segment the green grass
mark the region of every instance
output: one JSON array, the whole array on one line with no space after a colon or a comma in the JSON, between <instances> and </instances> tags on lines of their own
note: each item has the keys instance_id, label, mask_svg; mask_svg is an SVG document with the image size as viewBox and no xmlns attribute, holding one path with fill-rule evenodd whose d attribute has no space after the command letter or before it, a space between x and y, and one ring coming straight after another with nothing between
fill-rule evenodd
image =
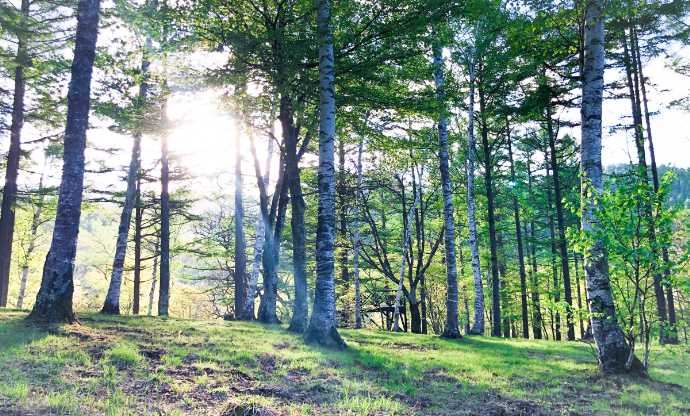
<instances>
[{"instance_id":1,"label":"green grass","mask_svg":"<svg viewBox=\"0 0 690 416\"><path fill-rule=\"evenodd\" d=\"M603 378L597 372L592 346L581 343L496 339L487 337L470 337L455 342L432 336L348 330L341 331L349 347L342 353L305 346L300 337L286 332L282 327L240 322L178 320L141 317L109 317L93 314L80 315L82 324L45 328L27 326L23 320L25 312L9 311L0 314L0 414L8 414L133 415L210 415L251 413L269 415L335 414L350 415L571 414L648 414L681 415L690 413L690 352L686 345L653 350L650 378L641 380L623 376Z\"/></svg>"}]
</instances>

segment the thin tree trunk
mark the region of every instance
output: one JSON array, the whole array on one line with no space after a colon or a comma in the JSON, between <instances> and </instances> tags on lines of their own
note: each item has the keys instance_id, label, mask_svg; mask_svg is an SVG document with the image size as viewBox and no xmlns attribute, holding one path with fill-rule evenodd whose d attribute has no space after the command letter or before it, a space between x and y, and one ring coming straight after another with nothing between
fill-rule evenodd
<instances>
[{"instance_id":1,"label":"thin tree trunk","mask_svg":"<svg viewBox=\"0 0 690 416\"><path fill-rule=\"evenodd\" d=\"M561 273L563 282L566 307L566 315L567 339L573 341L575 337L574 323L572 309L572 299L568 251L565 230L566 226L565 224L562 191L560 181L559 167L556 148L556 139L553 126L551 107L549 103L547 107L547 118L548 134L552 175L555 198L556 218L558 233L558 246L560 251L561 263Z\"/></svg>"},{"instance_id":2,"label":"thin tree trunk","mask_svg":"<svg viewBox=\"0 0 690 416\"><path fill-rule=\"evenodd\" d=\"M629 354L629 348L617 320L610 282L604 241L596 236L601 225L597 217L599 207L595 197L602 192L601 140L602 136L602 101L604 82L604 66L605 62L603 0L592 0L587 3L585 14L585 54L582 78L581 139L581 170L582 230L586 234L594 237L594 241L586 252L584 260L588 307L591 315L591 324L597 350L597 355L600 369L607 374L627 371L625 364Z\"/></svg>"},{"instance_id":3,"label":"thin tree trunk","mask_svg":"<svg viewBox=\"0 0 690 416\"><path fill-rule=\"evenodd\" d=\"M305 334L305 341L328 347L343 349L346 345L336 329L335 302L334 255L335 237L335 184L334 159L335 119L336 114L335 95L335 81L333 37L331 22L331 0L317 0L317 28L319 47L319 91L320 95L319 112L319 158L318 179L319 201L316 246L316 264L317 272L313 311L308 329Z\"/></svg>"},{"instance_id":4,"label":"thin tree trunk","mask_svg":"<svg viewBox=\"0 0 690 416\"><path fill-rule=\"evenodd\" d=\"M660 186L658 171L656 162L647 96L646 91L646 80L644 76L637 31L633 27L634 43L634 52L636 55L637 67L639 72L642 100L644 107L645 120L653 183L654 193L658 195ZM668 321L669 329L666 334L666 343L678 344L678 337L676 325L676 320L675 305L670 277L670 262L668 246L664 243L661 248L663 265L664 280L666 288L666 292L668 315ZM663 201L658 202L663 204Z\"/></svg>"},{"instance_id":5,"label":"thin tree trunk","mask_svg":"<svg viewBox=\"0 0 690 416\"><path fill-rule=\"evenodd\" d=\"M400 305L403 292L403 286L406 263L406 259L408 254L408 247L410 246L411 230L412 222L414 213L419 200L419 194L415 188L414 202L406 214L403 225L403 238L401 244L401 265L399 275L398 285L394 302L393 325L393 332L399 332Z\"/></svg>"},{"instance_id":6,"label":"thin tree trunk","mask_svg":"<svg viewBox=\"0 0 690 416\"><path fill-rule=\"evenodd\" d=\"M487 197L487 213L489 229L490 251L492 283L492 336L501 337L501 331L500 284L499 276L496 234L495 207L492 170L491 153L488 136L488 128L485 118L485 102L483 90L479 89L480 107L480 111L482 115L482 121L481 132L485 169L485 185Z\"/></svg>"},{"instance_id":7,"label":"thin tree trunk","mask_svg":"<svg viewBox=\"0 0 690 416\"><path fill-rule=\"evenodd\" d=\"M624 60L634 123L634 134L638 160L638 177L645 193L645 199L642 206L647 228L647 236L651 249L653 284L657 307L657 315L660 326L660 341L663 345L666 341L667 320L666 300L662 285L662 277L658 267L658 245L656 235L656 223L652 207L652 199L654 194L649 187L649 174L647 169L641 111L641 105L639 97L639 82L637 70L636 59L630 56L627 39L627 34L623 31Z\"/></svg>"},{"instance_id":8,"label":"thin tree trunk","mask_svg":"<svg viewBox=\"0 0 690 416\"><path fill-rule=\"evenodd\" d=\"M137 189L137 180L139 169L141 135L137 133L133 138L132 153L127 178L127 185L124 203L121 214L111 277L109 287L101 313L107 314L120 315L120 306L119 302L128 238L132 211L135 204Z\"/></svg>"},{"instance_id":9,"label":"thin tree trunk","mask_svg":"<svg viewBox=\"0 0 690 416\"><path fill-rule=\"evenodd\" d=\"M308 312L306 262L305 205L302 192L297 150L297 131L293 124L293 117L291 104L288 98L284 96L281 100L280 116L285 142L286 164L286 176L289 184L291 207L291 223L294 279L295 287L295 296L293 306L293 312L289 327L290 331L300 333L304 332L307 326Z\"/></svg>"},{"instance_id":10,"label":"thin tree trunk","mask_svg":"<svg viewBox=\"0 0 690 416\"><path fill-rule=\"evenodd\" d=\"M529 338L528 306L527 297L527 281L524 260L524 254L519 206L517 195L514 192L512 198L516 234L517 250L520 281L521 295L521 308L522 322L523 338ZM508 144L511 179L514 186L516 185L516 178L513 157L512 142L508 131Z\"/></svg>"},{"instance_id":11,"label":"thin tree trunk","mask_svg":"<svg viewBox=\"0 0 690 416\"><path fill-rule=\"evenodd\" d=\"M472 51L468 64L469 74L469 96L468 119L468 141L466 174L467 178L467 216L468 214L469 243L471 254L471 260L473 275L475 300L474 301L474 322L470 333L478 335L483 335L485 330L484 311L484 295L477 236L477 229L474 188L476 151L476 146L474 132L474 110L475 74L474 51Z\"/></svg>"},{"instance_id":12,"label":"thin tree trunk","mask_svg":"<svg viewBox=\"0 0 690 416\"><path fill-rule=\"evenodd\" d=\"M234 285L235 289L234 300L234 310L235 318L239 319L245 310L246 292L246 243L244 231L244 213L242 187L242 165L241 138L239 134L235 135L235 163L234 194L234 209L235 213L234 224L235 237L234 258Z\"/></svg>"},{"instance_id":13,"label":"thin tree trunk","mask_svg":"<svg viewBox=\"0 0 690 416\"><path fill-rule=\"evenodd\" d=\"M338 208L337 206L339 220L338 233L338 240L340 241L338 253L338 261L340 269L340 280L343 285L347 285L350 278L348 264L347 230L347 189L345 163L345 148L343 140L338 140L338 166L336 192L337 192Z\"/></svg>"},{"instance_id":14,"label":"thin tree trunk","mask_svg":"<svg viewBox=\"0 0 690 416\"><path fill-rule=\"evenodd\" d=\"M158 316L168 316L169 312L170 269L170 219L169 196L169 174L168 151L167 135L165 131L161 138L161 185L160 208L161 221L160 236L160 281L158 311ZM167 101L164 101L163 114L165 114Z\"/></svg>"},{"instance_id":15,"label":"thin tree trunk","mask_svg":"<svg viewBox=\"0 0 690 416\"><path fill-rule=\"evenodd\" d=\"M142 232L143 210L141 199L141 176L140 165L137 175L136 195L135 206L135 224L134 247L134 265L133 298L132 311L134 315L139 314L140 306L141 267L141 248Z\"/></svg>"},{"instance_id":16,"label":"thin tree trunk","mask_svg":"<svg viewBox=\"0 0 690 416\"><path fill-rule=\"evenodd\" d=\"M36 241L38 237L38 229L41 223L41 216L45 197L43 184L44 176L44 172L42 172L39 182L38 190L39 196L38 200L34 206L34 210L32 214L32 219L30 232L29 243L21 267L20 285L16 307L22 310L30 268L30 263L35 247Z\"/></svg>"},{"instance_id":17,"label":"thin tree trunk","mask_svg":"<svg viewBox=\"0 0 690 416\"><path fill-rule=\"evenodd\" d=\"M157 279L158 263L159 255L158 250L159 252L159 238L157 235L156 242L154 248L154 254L152 272L152 281L149 293L148 316L152 316L153 305L156 287Z\"/></svg>"},{"instance_id":18,"label":"thin tree trunk","mask_svg":"<svg viewBox=\"0 0 690 416\"><path fill-rule=\"evenodd\" d=\"M552 291L552 298L558 309L560 300L560 285L558 273L558 268L556 264L557 248L555 233L555 228L553 214L552 196L551 189L547 188L547 195L548 224L549 228L549 238L551 249L551 259L553 286ZM562 337L561 330L560 312L557 308L555 311L555 320L552 320L552 325L556 325L553 331L553 337L555 341L560 341ZM549 180L551 175L549 166L547 164L546 171L547 180ZM550 182L554 183L551 179Z\"/></svg>"},{"instance_id":19,"label":"thin tree trunk","mask_svg":"<svg viewBox=\"0 0 690 416\"><path fill-rule=\"evenodd\" d=\"M585 334L584 325L583 320L581 315L582 307L581 290L580 286L579 267L577 256L574 252L573 256L575 272L575 276L577 296L578 312L578 316L580 335L581 338L584 338Z\"/></svg>"},{"instance_id":20,"label":"thin tree trunk","mask_svg":"<svg viewBox=\"0 0 690 416\"><path fill-rule=\"evenodd\" d=\"M531 260L530 258L530 267L531 296L533 309L532 328L533 335L535 339L542 339L542 327L543 321L540 302L540 292L536 254L536 238L533 218L530 218L529 227L529 249ZM532 173L530 165L531 159L531 155L527 155L527 157L528 193L531 199L532 195Z\"/></svg>"},{"instance_id":21,"label":"thin tree trunk","mask_svg":"<svg viewBox=\"0 0 690 416\"><path fill-rule=\"evenodd\" d=\"M11 265L12 247L14 232L17 189L17 180L21 155L21 136L24 119L24 100L26 83L24 75L25 67L30 64L27 52L24 26L28 23L30 0L22 0L20 10L22 19L21 28L18 34L16 64L14 82L14 93L10 131L10 145L7 157L7 163L0 218L0 307L7 307L9 280Z\"/></svg>"},{"instance_id":22,"label":"thin tree trunk","mask_svg":"<svg viewBox=\"0 0 690 416\"><path fill-rule=\"evenodd\" d=\"M445 106L445 97L442 50L439 44L433 46L434 74L437 102L440 110L438 125L439 147L439 166L441 177L443 195L444 217L444 243L445 253L447 289L446 310L446 325L442 337L447 338L461 338L458 320L458 291L456 262L454 218L449 168L448 139L447 118Z\"/></svg>"},{"instance_id":23,"label":"thin tree trunk","mask_svg":"<svg viewBox=\"0 0 690 416\"><path fill-rule=\"evenodd\" d=\"M252 270L247 289L247 298L245 302L245 311L242 319L250 320L254 319L255 300L257 291L259 273L261 273L261 266L264 248L265 234L265 230L267 226L267 220L260 212L256 221L255 228L255 238L253 252ZM273 151L273 140L269 138L268 143L266 165L266 171L262 179L265 187L268 186L270 178L270 167Z\"/></svg>"},{"instance_id":24,"label":"thin tree trunk","mask_svg":"<svg viewBox=\"0 0 690 416\"><path fill-rule=\"evenodd\" d=\"M360 239L359 220L361 212L358 212L353 225L354 229L353 254L353 266L355 298L355 328L358 329L362 328L362 307L360 281L359 256L360 247L361 243ZM362 188L362 158L364 143L364 139L360 137L357 153L357 168L356 191L356 207L363 203L363 198L361 198ZM426 314L425 304L423 299L422 309L425 321ZM423 327L427 323L423 321Z\"/></svg>"}]
</instances>

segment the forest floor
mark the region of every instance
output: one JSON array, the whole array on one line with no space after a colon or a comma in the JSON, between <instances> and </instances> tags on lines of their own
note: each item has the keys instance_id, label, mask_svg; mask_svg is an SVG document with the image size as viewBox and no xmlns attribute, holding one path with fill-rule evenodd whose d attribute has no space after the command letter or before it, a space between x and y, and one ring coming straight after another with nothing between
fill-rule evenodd
<instances>
[{"instance_id":1,"label":"forest floor","mask_svg":"<svg viewBox=\"0 0 690 416\"><path fill-rule=\"evenodd\" d=\"M342 353L307 347L299 336L289 333L279 326L266 326L253 323L133 317L110 317L94 314L80 314L81 324L42 328L26 325L22 311L1 311L0 316L0 414L5 416L28 415L267 415L474 415L637 414L690 415L690 350L687 345L652 351L650 378L603 377L598 374L591 344L497 339L475 336L452 342L432 336L387 333L365 330L342 330L342 334L349 347Z\"/></svg>"}]
</instances>

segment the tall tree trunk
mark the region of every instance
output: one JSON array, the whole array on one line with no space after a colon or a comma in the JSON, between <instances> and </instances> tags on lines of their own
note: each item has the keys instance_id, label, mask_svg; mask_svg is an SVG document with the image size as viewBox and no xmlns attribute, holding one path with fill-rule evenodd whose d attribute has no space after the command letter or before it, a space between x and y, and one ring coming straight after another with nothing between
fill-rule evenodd
<instances>
[{"instance_id":1,"label":"tall tree trunk","mask_svg":"<svg viewBox=\"0 0 690 416\"><path fill-rule=\"evenodd\" d=\"M605 58L603 4L603 0L590 0L587 4L585 14L585 56L582 76L581 139L581 173L582 229L585 234L595 237L601 225L597 217L599 207L595 197L602 192L603 185L602 180L601 148L602 130L602 104ZM586 252L584 262L588 305L591 316L591 324L597 350L597 355L600 369L606 373L624 372L630 350L618 323L610 283L604 241L596 237Z\"/></svg>"},{"instance_id":2,"label":"tall tree trunk","mask_svg":"<svg viewBox=\"0 0 690 416\"><path fill-rule=\"evenodd\" d=\"M333 348L345 348L345 343L340 336L336 328L335 305L334 250L335 242L335 183L334 158L335 120L335 81L333 39L331 23L331 0L317 0L317 28L319 47L319 91L320 95L319 114L319 158L318 179L319 201L316 246L316 264L317 272L313 311L308 329L305 334L305 341Z\"/></svg>"},{"instance_id":3,"label":"tall tree trunk","mask_svg":"<svg viewBox=\"0 0 690 416\"><path fill-rule=\"evenodd\" d=\"M135 204L137 189L137 180L139 169L141 135L137 133L133 138L132 153L127 178L127 185L124 203L121 214L111 276L109 287L101 313L119 315L120 313L120 306L119 301L121 290L122 278L126 253L132 211Z\"/></svg>"},{"instance_id":4,"label":"tall tree trunk","mask_svg":"<svg viewBox=\"0 0 690 416\"><path fill-rule=\"evenodd\" d=\"M27 49L24 26L28 23L30 0L22 0L20 9L22 21L19 33L18 31L16 64L14 82L14 93L10 131L10 145L7 157L7 163L0 217L0 307L6 307L7 303L13 239L14 232L17 189L17 180L21 155L21 134L24 121L24 100L26 83L24 75L24 68L30 64Z\"/></svg>"},{"instance_id":5,"label":"tall tree trunk","mask_svg":"<svg viewBox=\"0 0 690 416\"><path fill-rule=\"evenodd\" d=\"M517 195L514 192L512 198L513 207L516 236L519 273L520 278L521 300L522 329L524 338L529 338L528 306L527 297L527 281L524 260L524 254L519 206ZM508 130L508 144L511 178L511 182L516 186L516 179L512 148L512 142L510 138L510 133Z\"/></svg>"},{"instance_id":6,"label":"tall tree trunk","mask_svg":"<svg viewBox=\"0 0 690 416\"><path fill-rule=\"evenodd\" d=\"M134 315L139 314L140 307L141 273L141 248L142 232L143 208L141 198L141 175L140 166L137 175L136 195L135 206L135 220L134 251L134 268L133 291L133 298L132 311Z\"/></svg>"},{"instance_id":7,"label":"tall tree trunk","mask_svg":"<svg viewBox=\"0 0 690 416\"><path fill-rule=\"evenodd\" d=\"M483 335L485 330L484 311L484 295L477 236L477 230L474 187L476 152L476 147L474 131L474 111L475 73L474 52L472 50L468 64L469 74L469 96L468 119L468 137L467 160L466 174L467 178L467 207L469 238L468 238L471 254L471 261L473 274L474 290L475 297L474 302L474 322L470 333L478 335Z\"/></svg>"},{"instance_id":8,"label":"tall tree trunk","mask_svg":"<svg viewBox=\"0 0 690 416\"><path fill-rule=\"evenodd\" d=\"M485 169L485 185L487 197L487 217L489 228L490 252L492 283L492 336L501 337L500 282L499 278L496 230L492 168L491 152L488 135L488 129L487 122L485 118L485 101L483 89L479 88L480 110L482 121L481 132Z\"/></svg>"},{"instance_id":9,"label":"tall tree trunk","mask_svg":"<svg viewBox=\"0 0 690 416\"><path fill-rule=\"evenodd\" d=\"M288 98L283 95L281 102L280 117L284 136L286 159L286 174L289 184L291 207L291 223L294 279L295 285L295 294L292 318L288 329L293 332L303 333L307 326L308 313L307 292L306 257L305 204L301 188L301 178L298 164L297 145L297 131L293 124L293 117L291 104Z\"/></svg>"},{"instance_id":10,"label":"tall tree trunk","mask_svg":"<svg viewBox=\"0 0 690 416\"><path fill-rule=\"evenodd\" d=\"M500 286L501 314L502 336L505 338L511 338L512 314L508 289L508 285L505 249L504 248L503 235L502 231L497 231L496 237L499 262L498 264L500 280ZM498 222L500 222L497 217Z\"/></svg>"},{"instance_id":11,"label":"tall tree trunk","mask_svg":"<svg viewBox=\"0 0 690 416\"><path fill-rule=\"evenodd\" d=\"M654 193L658 195L660 185L653 141L646 89L646 80L644 76L638 37L636 29L633 28L634 53L635 53L640 82L642 100L644 107L645 122L652 174ZM666 292L668 315L668 323L669 327L666 333L666 343L678 344L678 337L676 325L676 319L675 306L672 286L670 280L670 262L668 244L663 244L661 248L662 254L664 280L666 288ZM658 202L663 204L663 201Z\"/></svg>"},{"instance_id":12,"label":"tall tree trunk","mask_svg":"<svg viewBox=\"0 0 690 416\"><path fill-rule=\"evenodd\" d=\"M157 279L158 263L159 255L158 250L159 252L159 238L160 237L156 236L156 240L154 248L154 254L152 272L152 281L149 293L148 316L151 316L152 314L153 305L156 287Z\"/></svg>"},{"instance_id":13,"label":"tall tree trunk","mask_svg":"<svg viewBox=\"0 0 690 416\"><path fill-rule=\"evenodd\" d=\"M241 138L239 134L235 135L235 168L234 189L234 209L235 213L234 224L235 239L234 256L234 285L235 289L234 300L234 310L235 318L239 319L245 310L246 292L246 244L244 230L244 213L242 187L242 165Z\"/></svg>"},{"instance_id":14,"label":"tall tree trunk","mask_svg":"<svg viewBox=\"0 0 690 416\"><path fill-rule=\"evenodd\" d=\"M567 339L573 341L575 337L574 323L572 309L572 298L568 250L565 230L566 226L565 224L562 191L560 181L559 167L556 146L556 139L553 127L551 104L547 108L547 126L550 152L550 158L555 198L556 216L558 232L558 246L560 251L561 265L561 273L563 282L566 307L566 315Z\"/></svg>"},{"instance_id":15,"label":"tall tree trunk","mask_svg":"<svg viewBox=\"0 0 690 416\"><path fill-rule=\"evenodd\" d=\"M247 298L245 302L245 310L242 319L249 320L254 320L255 301L257 290L259 273L260 275L264 248L265 232L268 220L260 212L255 224L255 238L253 252L252 270L247 289ZM269 138L268 143L266 165L266 171L261 179L265 187L267 187L270 179L270 167L273 151L273 140Z\"/></svg>"},{"instance_id":16,"label":"tall tree trunk","mask_svg":"<svg viewBox=\"0 0 690 416\"><path fill-rule=\"evenodd\" d=\"M551 249L551 259L553 286L551 293L553 301L557 306L555 313L555 320L552 320L552 325L555 325L553 332L553 337L555 341L560 341L562 337L561 330L561 326L560 313L558 309L558 305L560 302L560 285L558 273L558 268L556 263L557 247L553 214L552 196L551 189L547 187L547 204L548 216L549 238ZM550 177L550 168L548 164L546 167L546 177L548 182L553 182Z\"/></svg>"},{"instance_id":17,"label":"tall tree trunk","mask_svg":"<svg viewBox=\"0 0 690 416\"><path fill-rule=\"evenodd\" d=\"M543 321L540 302L540 288L538 276L538 271L536 255L536 239L534 223L534 219L530 217L529 226L529 238L530 268L530 275L531 297L533 310L532 317L532 331L535 339L542 339L542 325ZM528 194L532 199L532 182L531 159L531 155L528 154L526 160L527 164L528 186Z\"/></svg>"},{"instance_id":18,"label":"tall tree trunk","mask_svg":"<svg viewBox=\"0 0 690 416\"><path fill-rule=\"evenodd\" d=\"M439 167L441 176L444 212L444 244L445 252L447 289L446 310L446 325L442 337L447 338L461 338L458 320L458 291L456 263L454 219L449 167L447 116L445 106L445 97L442 50L439 44L433 46L434 74L437 103L439 107L438 135L439 139Z\"/></svg>"},{"instance_id":19,"label":"tall tree trunk","mask_svg":"<svg viewBox=\"0 0 690 416\"><path fill-rule=\"evenodd\" d=\"M55 222L51 244L44 266L41 285L33 309L28 318L35 321L50 322L74 322L76 318L72 305L74 287L73 276L73 269L76 252L82 201L85 163L84 156L90 104L90 88L98 29L100 0L80 0L78 7L77 31L67 100L68 104L67 119L64 138L63 169Z\"/></svg>"},{"instance_id":20,"label":"tall tree trunk","mask_svg":"<svg viewBox=\"0 0 690 416\"><path fill-rule=\"evenodd\" d=\"M654 194L649 187L649 174L647 169L640 101L639 82L636 61L630 54L628 46L627 35L624 30L623 34L624 60L634 123L634 134L638 160L638 180L644 191L645 197L642 203L643 214L647 228L647 236L651 249L653 284L657 307L657 315L660 325L660 341L663 345L666 341L667 319L666 300L662 285L662 277L658 265L659 254L656 233L656 223L652 207L652 201Z\"/></svg>"},{"instance_id":21,"label":"tall tree trunk","mask_svg":"<svg viewBox=\"0 0 690 416\"><path fill-rule=\"evenodd\" d=\"M169 196L169 168L167 135L165 131L161 138L161 185L160 208L161 221L160 236L160 280L158 310L158 316L168 316L169 312L170 269L170 219ZM167 101L164 101L163 114L165 115Z\"/></svg>"},{"instance_id":22,"label":"tall tree trunk","mask_svg":"<svg viewBox=\"0 0 690 416\"><path fill-rule=\"evenodd\" d=\"M38 191L39 195L38 200L34 205L34 209L32 215L32 219L29 240L29 244L22 262L21 267L20 285L16 307L22 310L30 268L30 263L35 247L36 241L38 237L38 229L41 223L41 217L45 196L43 184L44 178L44 173L43 171L39 180Z\"/></svg>"},{"instance_id":23,"label":"tall tree trunk","mask_svg":"<svg viewBox=\"0 0 690 416\"><path fill-rule=\"evenodd\" d=\"M358 329L362 328L362 312L361 289L359 262L359 254L361 242L360 239L359 220L361 212L357 212L354 223L353 260L353 266L355 298L355 328ZM357 153L357 161L356 196L356 207L363 203L362 192L362 158L364 143L363 138L360 138ZM425 317L425 304L423 299L422 307L424 316L423 319L423 326L426 326ZM422 298L424 295L424 289L422 286Z\"/></svg>"}]
</instances>

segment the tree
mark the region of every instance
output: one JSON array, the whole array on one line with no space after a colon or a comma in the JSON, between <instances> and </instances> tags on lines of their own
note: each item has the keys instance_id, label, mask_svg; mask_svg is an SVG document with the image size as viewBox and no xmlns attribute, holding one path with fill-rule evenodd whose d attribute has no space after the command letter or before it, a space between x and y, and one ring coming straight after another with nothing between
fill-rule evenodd
<instances>
[{"instance_id":1,"label":"tree","mask_svg":"<svg viewBox=\"0 0 690 416\"><path fill-rule=\"evenodd\" d=\"M582 231L587 235L592 235L601 225L597 217L599 209L596 198L603 190L601 158L603 76L604 78L604 31L603 0L591 0L587 3L585 15L584 65L582 76L581 139L582 207ZM587 301L591 316L591 324L597 351L599 366L604 373L619 373L627 370L629 348L618 323L610 282L604 243L600 238L590 242L584 256L585 277L587 285Z\"/></svg>"},{"instance_id":2,"label":"tree","mask_svg":"<svg viewBox=\"0 0 690 416\"><path fill-rule=\"evenodd\" d=\"M100 0L80 0L78 7L78 20L68 97L68 109L64 140L63 169L54 230L50 248L45 261L41 286L29 319L42 322L74 322L76 318L72 307L73 285L73 264L76 252L84 179L84 154L90 104L91 79L93 67L98 27Z\"/></svg>"},{"instance_id":3,"label":"tree","mask_svg":"<svg viewBox=\"0 0 690 416\"><path fill-rule=\"evenodd\" d=\"M335 301L334 251L335 241L335 183L334 152L335 120L335 75L332 28L331 23L331 0L317 0L317 25L319 48L319 158L318 178L319 200L316 252L317 274L313 310L309 325L305 333L305 341L332 348L345 348L345 344L336 329Z\"/></svg>"},{"instance_id":4,"label":"tree","mask_svg":"<svg viewBox=\"0 0 690 416\"><path fill-rule=\"evenodd\" d=\"M448 143L448 124L444 100L445 99L442 52L440 44L435 44L433 48L434 74L436 93L439 109L438 127L439 147L439 166L441 177L443 197L444 217L444 226L446 273L447 277L446 324L443 337L448 338L461 338L458 321L458 291L455 246L455 236L453 206L449 168Z\"/></svg>"}]
</instances>

